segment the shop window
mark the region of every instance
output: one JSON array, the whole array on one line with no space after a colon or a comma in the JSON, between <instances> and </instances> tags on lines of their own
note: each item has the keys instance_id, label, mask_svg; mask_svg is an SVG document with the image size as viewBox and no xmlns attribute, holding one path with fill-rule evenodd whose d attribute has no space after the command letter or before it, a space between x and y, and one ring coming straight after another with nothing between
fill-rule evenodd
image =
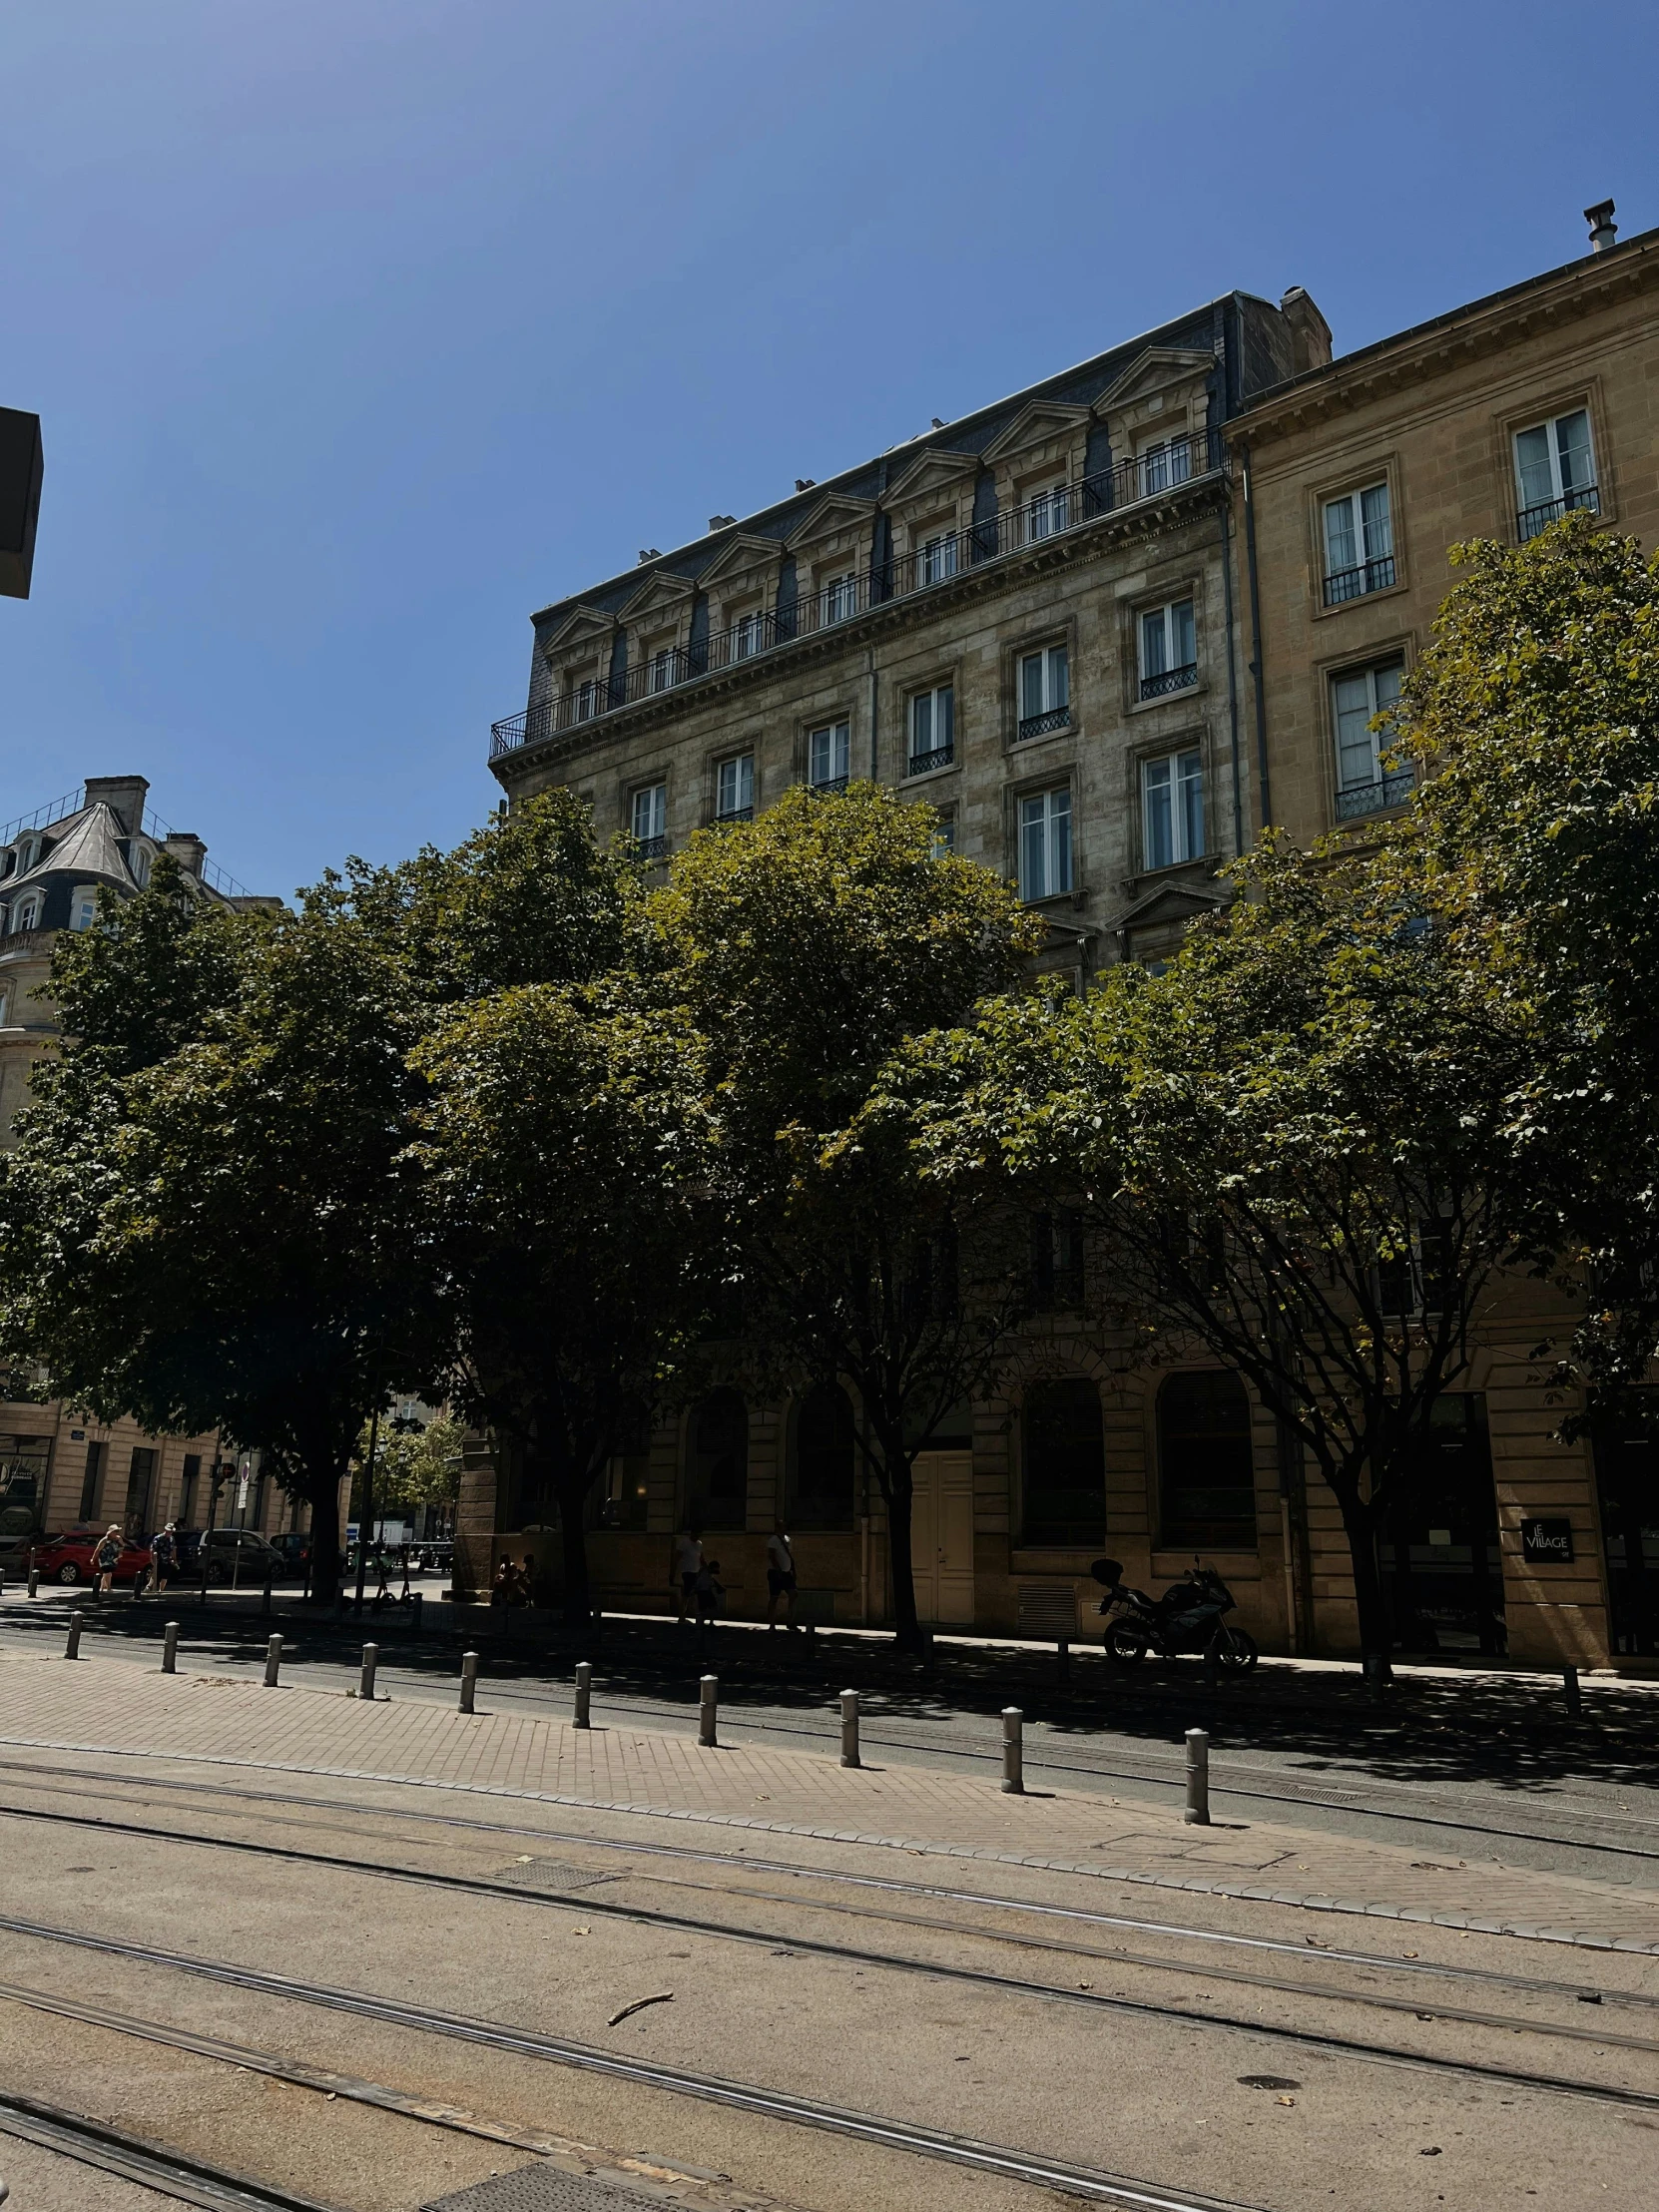
<instances>
[{"instance_id":1,"label":"shop window","mask_svg":"<svg viewBox=\"0 0 1659 2212\"><path fill-rule=\"evenodd\" d=\"M854 1494L854 1437L852 1408L843 1387L831 1382L819 1384L805 1395L796 1412L794 1518L799 1529L846 1530L852 1526Z\"/></svg>"},{"instance_id":2,"label":"shop window","mask_svg":"<svg viewBox=\"0 0 1659 2212\"><path fill-rule=\"evenodd\" d=\"M749 1424L747 1408L741 1394L733 1388L720 1388L701 1401L692 1414L688 1487L690 1518L707 1530L741 1530L747 1525Z\"/></svg>"},{"instance_id":3,"label":"shop window","mask_svg":"<svg viewBox=\"0 0 1659 2212\"><path fill-rule=\"evenodd\" d=\"M1102 1413L1098 1388L1092 1381L1078 1378L1035 1383L1026 1391L1022 1415L1022 1529L1025 1546L1088 1547L1104 1542L1106 1526Z\"/></svg>"},{"instance_id":4,"label":"shop window","mask_svg":"<svg viewBox=\"0 0 1659 2212\"><path fill-rule=\"evenodd\" d=\"M1241 1380L1228 1370L1177 1373L1167 1377L1159 1392L1157 1412L1161 1544L1168 1549L1254 1549L1257 1543L1250 1402Z\"/></svg>"}]
</instances>

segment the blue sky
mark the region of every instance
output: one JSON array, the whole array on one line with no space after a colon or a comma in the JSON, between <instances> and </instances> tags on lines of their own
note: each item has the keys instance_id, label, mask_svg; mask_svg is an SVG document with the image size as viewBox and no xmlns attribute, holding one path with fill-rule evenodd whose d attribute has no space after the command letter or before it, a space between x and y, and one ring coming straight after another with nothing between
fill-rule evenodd
<instances>
[{"instance_id":1,"label":"blue sky","mask_svg":"<svg viewBox=\"0 0 1659 2212\"><path fill-rule=\"evenodd\" d=\"M713 511L742 512L1096 351L1226 288L1312 291L1344 350L1584 252L1583 206L1613 195L1624 236L1659 224L1659 12L1650 5L1164 5L988 0L146 0L10 9L0 39L8 96L0 146L0 268L7 333L0 401L42 413L48 466L32 601L0 601L1 819L104 773L148 773L157 810L252 887L286 892L350 850L385 859L463 834L499 796L485 766L489 721L523 705L533 609L699 531Z\"/></svg>"}]
</instances>

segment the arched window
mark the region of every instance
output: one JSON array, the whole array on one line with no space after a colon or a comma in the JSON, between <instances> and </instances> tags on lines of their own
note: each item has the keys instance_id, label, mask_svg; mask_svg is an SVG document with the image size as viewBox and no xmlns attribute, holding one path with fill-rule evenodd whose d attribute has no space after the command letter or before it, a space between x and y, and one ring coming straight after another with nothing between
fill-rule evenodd
<instances>
[{"instance_id":1,"label":"arched window","mask_svg":"<svg viewBox=\"0 0 1659 2212\"><path fill-rule=\"evenodd\" d=\"M805 1396L798 1407L795 1428L795 1474L793 1519L801 1529L843 1530L852 1526L854 1494L853 1457L854 1445L852 1408L845 1392L837 1383L820 1383Z\"/></svg>"},{"instance_id":2,"label":"arched window","mask_svg":"<svg viewBox=\"0 0 1659 2212\"><path fill-rule=\"evenodd\" d=\"M1174 1373L1163 1382L1158 1398L1158 1437L1161 1543L1167 1548L1255 1549L1257 1542L1250 1404L1241 1379L1229 1370Z\"/></svg>"},{"instance_id":3,"label":"arched window","mask_svg":"<svg viewBox=\"0 0 1659 2212\"><path fill-rule=\"evenodd\" d=\"M694 1409L691 1422L687 1488L689 1516L705 1530L742 1530L747 1524L749 1419L744 1399L737 1390L725 1386L713 1392Z\"/></svg>"},{"instance_id":4,"label":"arched window","mask_svg":"<svg viewBox=\"0 0 1659 2212\"><path fill-rule=\"evenodd\" d=\"M13 908L11 923L12 931L19 932L32 930L39 925L40 906L39 893L32 893L21 898Z\"/></svg>"},{"instance_id":5,"label":"arched window","mask_svg":"<svg viewBox=\"0 0 1659 2212\"><path fill-rule=\"evenodd\" d=\"M1103 1542L1106 1530L1102 1418L1099 1391L1091 1381L1076 1378L1035 1383L1025 1393L1022 1415L1022 1538L1025 1546L1092 1546Z\"/></svg>"}]
</instances>

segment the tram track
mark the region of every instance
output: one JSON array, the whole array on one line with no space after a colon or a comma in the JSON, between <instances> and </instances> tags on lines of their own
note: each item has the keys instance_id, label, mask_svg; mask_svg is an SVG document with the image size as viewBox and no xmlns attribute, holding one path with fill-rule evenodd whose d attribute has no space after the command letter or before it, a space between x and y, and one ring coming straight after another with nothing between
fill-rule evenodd
<instances>
[{"instance_id":1,"label":"tram track","mask_svg":"<svg viewBox=\"0 0 1659 2212\"><path fill-rule=\"evenodd\" d=\"M1260 2207L1156 2184L955 2133L606 2049L602 2046L431 2007L68 1930L6 1920L7 1930L156 1967L164 1966L248 1992L298 2001L400 2028L447 2037L697 2099L760 2117L809 2128L1141 2212L1262 2212ZM223 2212L330 2212L306 2199L255 2191L247 2196L187 2198ZM57 2119L95 2134L93 2124L42 2106ZM31 2104L0 2093L0 2122L11 2107ZM157 2156L153 2147L125 2138L135 2148Z\"/></svg>"},{"instance_id":2,"label":"tram track","mask_svg":"<svg viewBox=\"0 0 1659 2212\"><path fill-rule=\"evenodd\" d=\"M160 2192L208 2212L337 2212L337 2208L192 2157L51 2103L0 2088L0 2132Z\"/></svg>"},{"instance_id":3,"label":"tram track","mask_svg":"<svg viewBox=\"0 0 1659 2212\"><path fill-rule=\"evenodd\" d=\"M1659 2093L1377 2042L1325 2029L1227 2013L1045 1981L803 1935L795 1931L758 1928L597 1899L589 1889L573 1897L510 1886L499 1879L441 1873L264 1843L73 1814L6 1807L0 1816L211 1849L478 1897L484 1897L683 1935L701 1936L982 1989L989 1993L1115 2015L1200 2026L1378 2063L1500 2083L1659 2115ZM1382 2008L1451 2025L1593 2044L1601 2049L1659 2055L1654 2039L1441 2005L1430 2009L1388 2001ZM154 1959L196 1971L189 1958L0 1915L0 1932ZM1216 1976L1264 1990L1367 2008L1372 1994L1232 1972ZM1180 1962L1188 1979L1207 1971ZM1119 1965L1165 1963L1126 1959L1119 1953Z\"/></svg>"},{"instance_id":4,"label":"tram track","mask_svg":"<svg viewBox=\"0 0 1659 2212\"><path fill-rule=\"evenodd\" d=\"M874 1894L968 1906L1041 1919L1307 1960L1308 1942L1238 1933L864 1873L644 1840L597 1837L580 1830L533 1828L466 1815L433 1813L417 1808L367 1808L355 1801L161 1777L138 1778L84 1769L27 1767L23 1762L0 1761L0 1770L27 1773L33 1787L52 1795L53 1779L65 1778L138 1792L164 1792L226 1799L255 1806L269 1819L272 1807L345 1814L360 1823L369 1810L405 1824L616 1855L784 1877ZM1543 1996L1659 2011L1659 1993L1627 1989L1590 1989L1587 1983L1387 1954L1323 1943L1317 1949L1319 1960L1422 1978L1455 1980ZM759 1893L724 1884L719 1893L741 1898ZM1091 1946L1076 1945L1076 1956L1102 1955ZM292 1856L284 1846L261 1846L278 1856ZM966 1931L998 1940L995 1930ZM98 1816L78 1815L78 1821L98 1823ZM363 1862L347 1860L345 1864L362 1872Z\"/></svg>"}]
</instances>

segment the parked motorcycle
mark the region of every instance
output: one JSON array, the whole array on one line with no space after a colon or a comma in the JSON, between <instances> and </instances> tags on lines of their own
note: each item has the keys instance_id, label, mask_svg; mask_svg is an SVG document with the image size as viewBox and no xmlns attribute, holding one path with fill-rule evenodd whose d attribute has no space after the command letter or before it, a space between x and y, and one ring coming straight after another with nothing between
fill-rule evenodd
<instances>
[{"instance_id":1,"label":"parked motorcycle","mask_svg":"<svg viewBox=\"0 0 1659 2212\"><path fill-rule=\"evenodd\" d=\"M1254 1670L1259 1657L1257 1645L1248 1632L1223 1618L1237 1603L1217 1571L1198 1562L1156 1599L1122 1581L1122 1564L1106 1558L1094 1562L1090 1573L1107 1591L1097 1610L1109 1619L1104 1648L1108 1658L1124 1667L1140 1663L1150 1651L1165 1659L1197 1653L1233 1674Z\"/></svg>"}]
</instances>

